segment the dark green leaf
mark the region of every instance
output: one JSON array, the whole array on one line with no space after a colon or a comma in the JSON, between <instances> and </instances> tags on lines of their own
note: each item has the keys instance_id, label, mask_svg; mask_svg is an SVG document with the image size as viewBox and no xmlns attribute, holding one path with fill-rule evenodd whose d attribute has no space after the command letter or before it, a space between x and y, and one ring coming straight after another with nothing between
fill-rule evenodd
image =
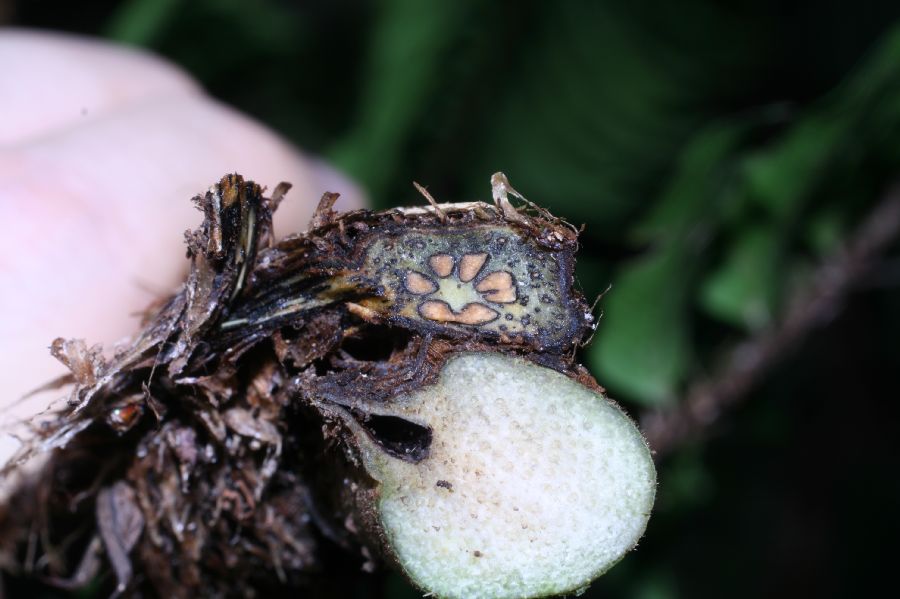
<instances>
[{"instance_id":1,"label":"dark green leaf","mask_svg":"<svg viewBox=\"0 0 900 599\"><path fill-rule=\"evenodd\" d=\"M772 322L779 276L778 257L781 242L778 231L774 227L756 226L742 231L733 241L728 253L721 265L709 275L702 285L700 296L701 305L712 315L734 325L755 329L766 326Z\"/></svg>"},{"instance_id":2,"label":"dark green leaf","mask_svg":"<svg viewBox=\"0 0 900 599\"><path fill-rule=\"evenodd\" d=\"M691 349L686 322L686 302L691 268L682 251L656 253L640 260L618 276L604 306L604 317L600 323L596 342L589 354L589 359L603 384L608 385L615 391L648 405L659 405L673 400L676 389L683 379L690 361Z\"/></svg>"}]
</instances>

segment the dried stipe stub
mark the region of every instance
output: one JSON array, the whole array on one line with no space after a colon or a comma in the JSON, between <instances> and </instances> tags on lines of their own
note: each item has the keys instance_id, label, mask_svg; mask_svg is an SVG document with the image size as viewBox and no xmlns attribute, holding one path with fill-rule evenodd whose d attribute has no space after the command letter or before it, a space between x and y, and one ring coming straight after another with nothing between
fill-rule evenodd
<instances>
[{"instance_id":1,"label":"dried stipe stub","mask_svg":"<svg viewBox=\"0 0 900 599\"><path fill-rule=\"evenodd\" d=\"M316 573L341 570L341 581L381 560L400 568L422 591L441 597L536 597L578 591L633 548L646 526L654 496L655 474L649 450L634 424L571 357L594 323L573 282L575 229L532 204L516 209L507 194L523 199L500 173L492 179L494 203L447 204L380 212L333 213L334 193L323 196L308 232L274 241L270 217L285 188L266 199L258 186L232 174L197 199L206 219L187 239L192 270L182 289L151 314L132 343L108 359L79 341L55 341L53 353L72 368L71 409L41 433L41 442L28 451L53 451L40 475L26 481L0 510L0 566L12 590L44 585L72 589L91 584L114 592L216 595L272 592L301 586L313 593L335 594L335 578Z\"/></svg>"}]
</instances>

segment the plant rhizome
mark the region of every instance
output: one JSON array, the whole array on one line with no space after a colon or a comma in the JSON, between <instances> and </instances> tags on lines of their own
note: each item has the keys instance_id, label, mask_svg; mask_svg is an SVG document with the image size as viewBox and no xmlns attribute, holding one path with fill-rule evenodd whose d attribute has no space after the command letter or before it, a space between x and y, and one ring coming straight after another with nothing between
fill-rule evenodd
<instances>
[{"instance_id":1,"label":"plant rhizome","mask_svg":"<svg viewBox=\"0 0 900 599\"><path fill-rule=\"evenodd\" d=\"M324 194L307 232L275 241L271 216L288 187L282 183L267 199L258 185L231 174L195 200L205 219L187 238L191 272L178 292L148 311L139 333L110 357L78 340L55 340L51 352L70 369L70 403L22 454L49 456L37 472L23 477L0 511L0 565L9 591L48 586L145 596L202 596L261 595L298 587L325 594L382 562L394 565L422 590L443 597L537 597L579 590L621 558L641 536L653 502L655 474L647 446L634 425L574 359L576 347L593 328L590 310L572 284L577 231L528 201L515 208L507 196L519 196L500 173L492 179L494 203L435 204L422 208L334 213L335 194Z\"/></svg>"}]
</instances>

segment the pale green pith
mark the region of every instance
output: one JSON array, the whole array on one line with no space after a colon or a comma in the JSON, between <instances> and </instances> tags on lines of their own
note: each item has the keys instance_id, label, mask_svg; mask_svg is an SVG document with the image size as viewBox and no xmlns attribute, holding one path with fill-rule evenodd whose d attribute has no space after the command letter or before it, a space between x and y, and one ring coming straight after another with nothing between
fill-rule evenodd
<instances>
[{"instance_id":1,"label":"pale green pith","mask_svg":"<svg viewBox=\"0 0 900 599\"><path fill-rule=\"evenodd\" d=\"M388 412L432 428L433 438L427 458L415 464L391 457L364 440L361 445L364 464L380 485L379 518L393 554L414 583L438 597L477 599L537 597L577 591L609 568L636 544L646 526L655 493L655 472L649 450L633 422L613 403L562 374L521 359L490 353L465 353L448 360L436 384L390 400Z\"/></svg>"},{"instance_id":2,"label":"pale green pith","mask_svg":"<svg viewBox=\"0 0 900 599\"><path fill-rule=\"evenodd\" d=\"M464 283L454 278L438 279L438 290L433 296L439 298L447 302L450 307L456 312L460 311L467 305L471 303L484 303L485 301L475 289L471 283ZM517 306L513 306L509 308L514 308Z\"/></svg>"}]
</instances>

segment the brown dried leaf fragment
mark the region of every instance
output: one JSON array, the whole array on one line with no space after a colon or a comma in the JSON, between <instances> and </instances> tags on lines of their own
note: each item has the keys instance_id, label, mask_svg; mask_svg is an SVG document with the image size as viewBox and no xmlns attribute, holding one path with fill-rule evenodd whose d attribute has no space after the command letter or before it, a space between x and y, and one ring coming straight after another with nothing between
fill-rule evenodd
<instances>
[{"instance_id":1,"label":"brown dried leaf fragment","mask_svg":"<svg viewBox=\"0 0 900 599\"><path fill-rule=\"evenodd\" d=\"M258 440L271 445L280 445L281 441L281 436L278 432L277 428L269 422L265 420L255 418L251 412L245 409L239 408L232 408L224 413L223 418L228 427L243 436Z\"/></svg>"},{"instance_id":2,"label":"brown dried leaf fragment","mask_svg":"<svg viewBox=\"0 0 900 599\"><path fill-rule=\"evenodd\" d=\"M115 572L117 580L117 591L122 592L127 588L133 575L133 568L129 554L134 547L143 529L144 519L135 499L134 490L124 482L118 481L111 487L102 490L97 494L96 516L101 538L108 558Z\"/></svg>"},{"instance_id":3,"label":"brown dried leaf fragment","mask_svg":"<svg viewBox=\"0 0 900 599\"><path fill-rule=\"evenodd\" d=\"M321 227L332 221L335 217L335 213L332 208L340 196L336 193L326 192L322 196L310 221L309 228L313 229Z\"/></svg>"},{"instance_id":4,"label":"brown dried leaf fragment","mask_svg":"<svg viewBox=\"0 0 900 599\"><path fill-rule=\"evenodd\" d=\"M83 339L76 339L66 340L62 338L57 338L52 343L50 348L51 354L68 368L79 385L88 386L94 385L102 375L106 368L106 364L100 346L87 347Z\"/></svg>"}]
</instances>

